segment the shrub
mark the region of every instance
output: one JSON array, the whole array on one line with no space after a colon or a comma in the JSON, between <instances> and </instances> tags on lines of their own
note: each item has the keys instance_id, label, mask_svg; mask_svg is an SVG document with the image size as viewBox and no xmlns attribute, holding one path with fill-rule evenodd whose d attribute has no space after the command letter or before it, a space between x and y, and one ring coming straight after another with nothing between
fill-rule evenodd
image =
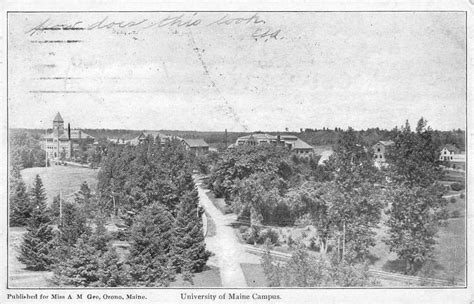
<instances>
[{"instance_id":1,"label":"shrub","mask_svg":"<svg viewBox=\"0 0 474 304\"><path fill-rule=\"evenodd\" d=\"M456 203L456 198L455 197L451 197L450 200L450 201L452 204Z\"/></svg>"},{"instance_id":2,"label":"shrub","mask_svg":"<svg viewBox=\"0 0 474 304\"><path fill-rule=\"evenodd\" d=\"M459 210L455 210L451 212L451 218L457 218L461 217L460 211Z\"/></svg>"},{"instance_id":3,"label":"shrub","mask_svg":"<svg viewBox=\"0 0 474 304\"><path fill-rule=\"evenodd\" d=\"M243 239L249 244L252 244L259 243L260 228L257 226L253 226L248 229L242 234Z\"/></svg>"},{"instance_id":4,"label":"shrub","mask_svg":"<svg viewBox=\"0 0 474 304\"><path fill-rule=\"evenodd\" d=\"M313 237L310 239L309 248L311 250L320 252L320 248L317 242L316 243L316 239L317 238Z\"/></svg>"},{"instance_id":5,"label":"shrub","mask_svg":"<svg viewBox=\"0 0 474 304\"><path fill-rule=\"evenodd\" d=\"M240 226L239 229L240 234L242 235L246 233L249 228L248 226Z\"/></svg>"},{"instance_id":6,"label":"shrub","mask_svg":"<svg viewBox=\"0 0 474 304\"><path fill-rule=\"evenodd\" d=\"M306 214L296 219L294 223L295 226L300 226L298 227L312 225L312 219L310 215L308 214Z\"/></svg>"},{"instance_id":7,"label":"shrub","mask_svg":"<svg viewBox=\"0 0 474 304\"><path fill-rule=\"evenodd\" d=\"M271 244L276 245L278 245L279 236L278 232L270 228L271 229L265 229L261 231L260 230L258 241L259 244L261 244L265 243L267 239L269 240Z\"/></svg>"},{"instance_id":8,"label":"shrub","mask_svg":"<svg viewBox=\"0 0 474 304\"><path fill-rule=\"evenodd\" d=\"M295 242L291 236L291 234L289 234L287 239L287 243L289 247L293 246L295 243Z\"/></svg>"},{"instance_id":9,"label":"shrub","mask_svg":"<svg viewBox=\"0 0 474 304\"><path fill-rule=\"evenodd\" d=\"M130 232L126 230L116 230L118 231L111 232L111 238L114 239L122 241L127 241L129 236L130 236Z\"/></svg>"},{"instance_id":10,"label":"shrub","mask_svg":"<svg viewBox=\"0 0 474 304\"><path fill-rule=\"evenodd\" d=\"M454 191L460 191L464 189L464 185L460 183L455 183L451 184L451 189Z\"/></svg>"},{"instance_id":11,"label":"shrub","mask_svg":"<svg viewBox=\"0 0 474 304\"><path fill-rule=\"evenodd\" d=\"M461 199L464 199L465 198L465 194L463 193L461 193L460 196Z\"/></svg>"}]
</instances>

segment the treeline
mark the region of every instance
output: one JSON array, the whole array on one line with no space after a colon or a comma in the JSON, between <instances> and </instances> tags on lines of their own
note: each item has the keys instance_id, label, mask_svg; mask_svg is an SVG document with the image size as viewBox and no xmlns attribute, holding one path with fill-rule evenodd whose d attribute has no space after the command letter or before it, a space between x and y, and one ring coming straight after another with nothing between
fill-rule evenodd
<instances>
[{"instance_id":1,"label":"treeline","mask_svg":"<svg viewBox=\"0 0 474 304\"><path fill-rule=\"evenodd\" d=\"M11 131L9 139L10 157L10 163L11 167L18 167L20 170L25 168L38 167L44 167L46 160L46 152L41 149L41 136L35 133L31 134L27 132L21 131Z\"/></svg>"},{"instance_id":2,"label":"treeline","mask_svg":"<svg viewBox=\"0 0 474 304\"><path fill-rule=\"evenodd\" d=\"M324 129L308 129L308 128L298 133L292 133L313 146L324 145L329 145L333 146L337 144L340 134L345 131L340 128L330 129L322 128ZM398 127L390 130L375 128L369 128L365 130L360 130L354 131L360 139L361 143L369 147L382 140L393 140L401 130ZM432 139L435 146L439 149L444 145L449 144L453 144L462 150L465 150L465 131L458 129L457 130L445 131L432 130Z\"/></svg>"},{"instance_id":3,"label":"treeline","mask_svg":"<svg viewBox=\"0 0 474 304\"><path fill-rule=\"evenodd\" d=\"M10 225L27 225L27 231L22 242L19 260L32 270L53 270L55 283L59 285L90 286L167 286L179 276L192 283L193 273L202 271L210 254L205 247L201 215L203 211L198 205L198 194L191 176L190 158L180 143L172 142L162 149L161 145L150 142L136 147L110 145L99 176L98 194L91 191L86 183L82 185L73 202L67 202L57 196L48 208L40 176L36 177L32 190L28 194L20 175L16 184L12 188ZM109 217L117 219L116 214L127 223L122 230L112 233L105 227ZM118 253L114 244L119 239L130 244L128 253Z\"/></svg>"},{"instance_id":4,"label":"treeline","mask_svg":"<svg viewBox=\"0 0 474 304\"><path fill-rule=\"evenodd\" d=\"M374 165L372 149L367 149L366 138L352 129L338 131L338 138L334 148L334 153L324 165L318 166L314 160L291 157L289 152L270 145L237 147L222 154L212 167L208 185L217 196L224 197L238 215L250 218L250 228L242 234L249 243L262 243L266 239L274 243L278 238L264 225L291 225L296 221L310 223L316 230L315 247L327 262L304 261L318 265L331 262L324 269L345 269L348 264L363 270L370 256L370 248L375 245L375 230L382 222L382 216L385 211L387 220L383 222L389 229L389 237L386 241L390 250L406 263L406 273L415 274L432 261L438 227L447 218L446 207L448 202L442 197L445 190L438 182L442 175L438 159L436 133L430 129L424 119L420 119L415 130L411 130L409 123L394 130L391 136L395 143L387 157L387 166L379 170ZM282 272L279 267L270 268L269 272ZM274 286L286 285L281 282ZM333 284L328 282L321 285Z\"/></svg>"},{"instance_id":5,"label":"treeline","mask_svg":"<svg viewBox=\"0 0 474 304\"><path fill-rule=\"evenodd\" d=\"M238 137L249 135L255 132L227 132L227 137L225 131L193 131L161 130L165 134L173 135L185 138L203 138L207 143L221 151L225 150L227 146L235 142ZM316 146L333 146L337 144L339 136L344 130L340 128L331 129L327 128L318 129L306 128L299 131L301 132L266 132L273 135L284 134L294 135L311 145ZM371 146L381 140L390 140L394 138L399 131L399 127L389 130L377 128L370 128L363 130L352 130L361 138L361 143L367 146ZM462 150L465 150L465 131L460 129L447 131L432 130L433 142L439 148L446 144L453 144ZM143 131L135 130L113 129L82 129L87 133L97 139L116 138L131 139L138 136ZM13 132L24 132L34 138L39 138L44 134L44 130L34 129L13 129Z\"/></svg>"}]
</instances>

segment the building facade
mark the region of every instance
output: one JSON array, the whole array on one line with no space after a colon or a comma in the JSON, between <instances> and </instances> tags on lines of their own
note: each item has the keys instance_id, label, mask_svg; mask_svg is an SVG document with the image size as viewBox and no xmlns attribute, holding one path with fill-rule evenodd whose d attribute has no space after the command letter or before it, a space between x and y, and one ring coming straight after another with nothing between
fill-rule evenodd
<instances>
[{"instance_id":1,"label":"building facade","mask_svg":"<svg viewBox=\"0 0 474 304\"><path fill-rule=\"evenodd\" d=\"M445 163L449 168L456 169L465 170L466 156L465 152L456 147L455 145L448 144L444 146L443 146L440 153L439 160L445 162Z\"/></svg>"},{"instance_id":2,"label":"building facade","mask_svg":"<svg viewBox=\"0 0 474 304\"><path fill-rule=\"evenodd\" d=\"M186 150L190 151L196 154L204 154L208 152L209 150L209 145L202 139L182 139L181 143L185 146Z\"/></svg>"},{"instance_id":3,"label":"building facade","mask_svg":"<svg viewBox=\"0 0 474 304\"><path fill-rule=\"evenodd\" d=\"M145 142L149 139L152 139L155 143L159 142L163 147L167 143L173 140L179 140L186 150L199 154L207 153L209 150L209 145L202 139L184 139L178 136L168 135L160 132L148 131L144 131L138 136L126 142L132 145L138 145Z\"/></svg>"},{"instance_id":4,"label":"building facade","mask_svg":"<svg viewBox=\"0 0 474 304\"><path fill-rule=\"evenodd\" d=\"M390 140L388 141L380 141L373 145L372 147L374 154L374 158L375 162L379 164L387 162L386 161L386 154L389 150L392 145L396 144L392 141Z\"/></svg>"},{"instance_id":5,"label":"building facade","mask_svg":"<svg viewBox=\"0 0 474 304\"><path fill-rule=\"evenodd\" d=\"M69 125L66 130L64 126L64 121L59 112L58 112L53 120L53 128L52 133L45 135L43 138L41 148L46 151L48 159L69 159L74 157L82 149L87 149L94 141L94 137L93 137L79 129L71 129Z\"/></svg>"},{"instance_id":6,"label":"building facade","mask_svg":"<svg viewBox=\"0 0 474 304\"><path fill-rule=\"evenodd\" d=\"M271 144L275 145L279 145L283 146L287 148L297 155L306 156L312 155L315 152L313 147L297 137L293 135L271 135L263 133L256 133L252 134L238 138L235 143L229 146L230 149L236 146L249 145Z\"/></svg>"}]
</instances>

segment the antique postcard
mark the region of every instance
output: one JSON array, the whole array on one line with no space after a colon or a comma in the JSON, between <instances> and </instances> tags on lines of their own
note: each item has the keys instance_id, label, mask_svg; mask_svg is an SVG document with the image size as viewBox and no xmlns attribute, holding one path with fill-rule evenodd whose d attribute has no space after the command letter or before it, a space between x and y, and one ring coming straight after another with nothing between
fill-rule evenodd
<instances>
[{"instance_id":1,"label":"antique postcard","mask_svg":"<svg viewBox=\"0 0 474 304\"><path fill-rule=\"evenodd\" d=\"M414 4L359 6L350 1L333 5L257 6L167 5L121 6L112 3L70 6L52 2L40 7L10 3L3 10L4 113L2 117L2 153L5 165L2 174L3 285L0 303L126 302L131 303L263 303L390 302L468 303L473 300L469 259L472 248L468 235L470 224L469 160L470 141L470 42L473 3L455 0L451 6L435 3L430 7Z\"/></svg>"}]
</instances>

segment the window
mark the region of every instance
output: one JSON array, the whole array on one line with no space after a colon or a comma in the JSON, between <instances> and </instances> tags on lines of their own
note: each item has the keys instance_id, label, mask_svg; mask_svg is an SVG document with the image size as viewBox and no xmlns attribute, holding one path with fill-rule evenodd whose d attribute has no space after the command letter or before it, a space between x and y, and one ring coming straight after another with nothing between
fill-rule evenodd
<instances>
[{"instance_id":1,"label":"window","mask_svg":"<svg viewBox=\"0 0 474 304\"><path fill-rule=\"evenodd\" d=\"M379 148L377 148L377 152L380 152L382 150Z\"/></svg>"}]
</instances>

